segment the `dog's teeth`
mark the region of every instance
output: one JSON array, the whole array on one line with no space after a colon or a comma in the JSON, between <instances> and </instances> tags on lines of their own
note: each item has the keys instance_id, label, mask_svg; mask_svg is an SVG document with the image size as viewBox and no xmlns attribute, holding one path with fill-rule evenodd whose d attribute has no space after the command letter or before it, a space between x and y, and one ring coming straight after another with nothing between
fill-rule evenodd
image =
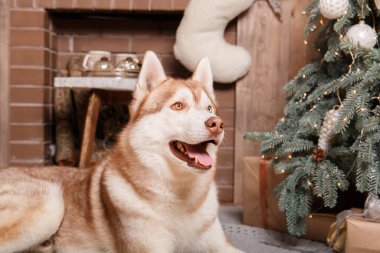
<instances>
[{"instance_id":1,"label":"dog's teeth","mask_svg":"<svg viewBox=\"0 0 380 253\"><path fill-rule=\"evenodd\" d=\"M195 157L195 164L198 164L198 159L199 158Z\"/></svg>"},{"instance_id":2,"label":"dog's teeth","mask_svg":"<svg viewBox=\"0 0 380 253\"><path fill-rule=\"evenodd\" d=\"M181 144L183 143L177 142L176 141L176 146L178 150L184 153L185 153L186 150L185 149L183 145Z\"/></svg>"}]
</instances>

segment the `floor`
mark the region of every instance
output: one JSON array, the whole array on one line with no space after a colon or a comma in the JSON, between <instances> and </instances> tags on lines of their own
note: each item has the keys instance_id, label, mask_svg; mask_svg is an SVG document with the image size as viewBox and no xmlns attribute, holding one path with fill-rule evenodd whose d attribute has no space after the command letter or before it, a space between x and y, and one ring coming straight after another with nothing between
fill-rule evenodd
<instances>
[{"instance_id":1,"label":"floor","mask_svg":"<svg viewBox=\"0 0 380 253\"><path fill-rule=\"evenodd\" d=\"M242 206L221 206L219 216L225 232L232 244L247 253L326 253L331 253L333 252L326 244L309 240L292 237L286 234L250 226L242 225L241 221L242 213Z\"/></svg>"}]
</instances>

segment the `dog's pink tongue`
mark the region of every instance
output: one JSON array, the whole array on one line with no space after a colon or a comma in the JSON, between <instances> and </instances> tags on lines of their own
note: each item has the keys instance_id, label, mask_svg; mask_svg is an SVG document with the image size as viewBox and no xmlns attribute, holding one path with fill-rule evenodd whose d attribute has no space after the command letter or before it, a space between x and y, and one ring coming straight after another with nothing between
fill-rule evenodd
<instances>
[{"instance_id":1,"label":"dog's pink tongue","mask_svg":"<svg viewBox=\"0 0 380 253\"><path fill-rule=\"evenodd\" d=\"M206 148L202 145L186 145L188 155L190 158L194 158L197 157L198 162L202 165L207 167L212 165L212 159L205 149Z\"/></svg>"}]
</instances>

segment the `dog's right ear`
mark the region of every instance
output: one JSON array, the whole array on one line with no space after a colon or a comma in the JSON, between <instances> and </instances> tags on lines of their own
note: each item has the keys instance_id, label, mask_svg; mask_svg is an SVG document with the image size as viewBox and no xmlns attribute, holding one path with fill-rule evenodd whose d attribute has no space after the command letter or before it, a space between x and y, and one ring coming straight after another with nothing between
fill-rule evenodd
<instances>
[{"instance_id":1,"label":"dog's right ear","mask_svg":"<svg viewBox=\"0 0 380 253\"><path fill-rule=\"evenodd\" d=\"M152 51L147 51L144 56L142 66L139 74L137 83L133 93L133 101L131 105L131 112L133 113L143 99L148 94L161 83L166 80L166 76L163 67L155 53Z\"/></svg>"},{"instance_id":2,"label":"dog's right ear","mask_svg":"<svg viewBox=\"0 0 380 253\"><path fill-rule=\"evenodd\" d=\"M136 89L140 89L148 91L148 92L152 90L156 87L166 79L166 76L163 68L158 58L154 52L152 51L147 51L144 56L142 67L139 75L138 80L136 87Z\"/></svg>"}]
</instances>

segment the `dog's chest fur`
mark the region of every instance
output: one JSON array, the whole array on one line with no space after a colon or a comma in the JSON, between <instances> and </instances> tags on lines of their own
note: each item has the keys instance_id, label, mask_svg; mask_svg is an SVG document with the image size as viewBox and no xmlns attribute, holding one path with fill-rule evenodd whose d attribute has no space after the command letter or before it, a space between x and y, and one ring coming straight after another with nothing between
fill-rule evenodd
<instances>
[{"instance_id":1,"label":"dog's chest fur","mask_svg":"<svg viewBox=\"0 0 380 253\"><path fill-rule=\"evenodd\" d=\"M135 240L144 241L144 237L150 240L155 238L168 244L172 244L174 249L180 249L184 252L191 252L195 249L192 242L197 241L208 228L215 222L217 210L216 189L211 177L198 177L189 179L189 174L182 181L174 182L167 178L163 179L149 177L143 174L130 173L137 168L125 167L121 170L115 167L112 161L107 160L94 170L82 173L82 177L72 177L64 171L65 179L62 183L66 208L64 220L58 232L54 237L54 241L57 252L68 252L72 251L83 252L143 252L147 249L136 248L131 250L131 245ZM137 178L141 178L140 182L136 182ZM141 166L137 169L142 170Z\"/></svg>"}]
</instances>

